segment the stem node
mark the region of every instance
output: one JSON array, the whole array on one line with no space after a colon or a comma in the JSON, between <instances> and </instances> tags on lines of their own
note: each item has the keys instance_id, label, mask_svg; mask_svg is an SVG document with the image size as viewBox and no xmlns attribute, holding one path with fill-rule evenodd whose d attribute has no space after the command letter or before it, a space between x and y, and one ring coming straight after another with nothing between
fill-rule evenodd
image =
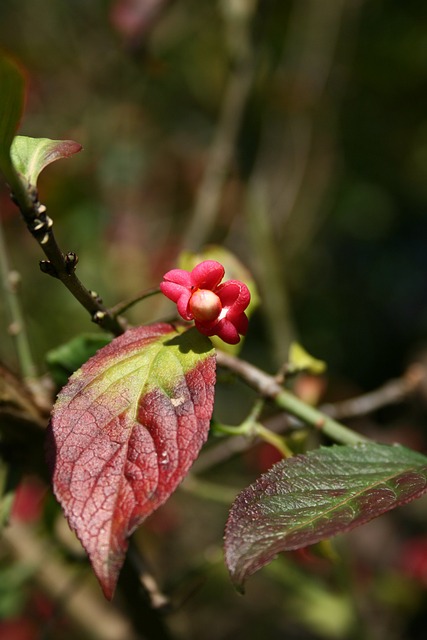
<instances>
[{"instance_id":1,"label":"stem node","mask_svg":"<svg viewBox=\"0 0 427 640\"><path fill-rule=\"evenodd\" d=\"M40 260L39 263L40 270L44 273L53 277L58 278L58 273L54 265L48 260Z\"/></svg>"}]
</instances>

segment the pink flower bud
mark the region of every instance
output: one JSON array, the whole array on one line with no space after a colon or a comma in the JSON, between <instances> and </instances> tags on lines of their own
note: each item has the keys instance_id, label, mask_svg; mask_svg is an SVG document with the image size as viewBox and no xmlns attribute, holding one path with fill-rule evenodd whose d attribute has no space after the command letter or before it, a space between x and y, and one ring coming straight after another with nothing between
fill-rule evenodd
<instances>
[{"instance_id":1,"label":"pink flower bud","mask_svg":"<svg viewBox=\"0 0 427 640\"><path fill-rule=\"evenodd\" d=\"M216 335L229 344L237 344L240 340L240 335L245 335L248 327L248 318L244 312L250 301L250 293L248 287L243 283L237 280L230 280L220 284L225 272L224 268L219 262L208 260L199 264L190 272L180 269L173 269L165 274L160 288L164 295L177 304L178 311L182 318L188 321L194 320L196 328L205 335L210 336Z\"/></svg>"}]
</instances>

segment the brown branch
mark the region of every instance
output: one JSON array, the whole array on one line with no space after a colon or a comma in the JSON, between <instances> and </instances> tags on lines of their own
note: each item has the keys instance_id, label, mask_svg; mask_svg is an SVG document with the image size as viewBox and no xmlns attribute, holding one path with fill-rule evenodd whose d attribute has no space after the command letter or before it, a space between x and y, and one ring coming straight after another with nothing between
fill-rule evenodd
<instances>
[{"instance_id":1,"label":"brown branch","mask_svg":"<svg viewBox=\"0 0 427 640\"><path fill-rule=\"evenodd\" d=\"M399 378L388 381L381 387L371 392L343 401L322 405L319 409L335 419L351 418L366 415L374 412L386 406L402 402L418 389L426 381L427 373L425 367L421 364L416 363L410 366L404 374Z\"/></svg>"},{"instance_id":2,"label":"brown branch","mask_svg":"<svg viewBox=\"0 0 427 640\"><path fill-rule=\"evenodd\" d=\"M425 365L421 363L415 363L410 365L402 377L389 381L375 391L341 402L325 404L319 407L319 412L330 418L339 419L358 417L368 414L388 405L405 401L408 397L425 386L427 382L427 370ZM250 386L263 396L274 400L282 389L275 378L251 364L218 351L217 356L217 361L219 365L232 371L240 377ZM193 466L193 473L197 474L202 473L234 456L252 448L257 441L243 436L235 436L207 449L201 454ZM269 419L267 428L277 433L282 433L300 426L301 422L291 415L282 414Z\"/></svg>"},{"instance_id":3,"label":"brown branch","mask_svg":"<svg viewBox=\"0 0 427 640\"><path fill-rule=\"evenodd\" d=\"M123 322L113 316L111 312L103 305L101 300L95 292L89 290L84 286L75 273L78 257L74 252L63 253L58 245L53 232L53 222L46 212L46 207L39 202L37 191L31 188L25 190L22 184L15 183L12 198L19 208L22 216L30 232L39 244L47 259L40 262L40 267L43 272L59 279L71 293L90 314L93 322L115 335L119 335L124 332L125 326Z\"/></svg>"}]
</instances>

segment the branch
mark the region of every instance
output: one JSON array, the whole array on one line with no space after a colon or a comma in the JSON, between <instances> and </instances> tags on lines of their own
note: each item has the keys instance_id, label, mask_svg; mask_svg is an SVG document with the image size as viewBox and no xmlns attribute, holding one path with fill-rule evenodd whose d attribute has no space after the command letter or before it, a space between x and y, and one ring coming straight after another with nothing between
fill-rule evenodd
<instances>
[{"instance_id":1,"label":"branch","mask_svg":"<svg viewBox=\"0 0 427 640\"><path fill-rule=\"evenodd\" d=\"M361 417L391 404L396 404L403 401L416 391L423 388L427 381L427 368L421 361L410 365L405 373L401 377L387 382L377 390L341 402L324 404L319 407L319 415L324 414L335 420L339 419ZM192 470L194 474L200 474L224 462L233 456L242 453L254 445L253 440L248 440L247 436L235 436L205 450L194 463ZM236 361L241 363L239 367L235 367L236 362L231 360L219 351L217 355L218 364L227 368L236 373L252 387L266 397L271 398L273 393L283 391L277 380L243 361ZM282 414L271 418L265 423L269 431L276 433L283 433L295 426L295 420Z\"/></svg>"},{"instance_id":2,"label":"branch","mask_svg":"<svg viewBox=\"0 0 427 640\"><path fill-rule=\"evenodd\" d=\"M407 370L402 377L388 381L378 389L351 399L331 404L325 404L320 409L335 419L351 418L369 414L388 405L395 404L401 402L417 389L422 383L426 381L427 375L425 367L420 363L414 363Z\"/></svg>"},{"instance_id":3,"label":"branch","mask_svg":"<svg viewBox=\"0 0 427 640\"><path fill-rule=\"evenodd\" d=\"M32 356L20 301L17 290L20 281L19 274L11 269L8 258L6 243L3 232L3 226L0 217L0 272L3 284L7 306L8 306L11 320L9 327L9 333L14 339L22 376L26 379L34 379L36 376L36 368Z\"/></svg>"},{"instance_id":4,"label":"branch","mask_svg":"<svg viewBox=\"0 0 427 640\"><path fill-rule=\"evenodd\" d=\"M88 583L52 552L52 545L41 540L30 528L15 523L3 530L2 538L16 557L24 563L32 567L35 572L34 576L37 583L66 613L75 624L86 634L95 640L137 640L129 622L123 616L104 600L99 591L99 595L92 589L92 583Z\"/></svg>"},{"instance_id":5,"label":"branch","mask_svg":"<svg viewBox=\"0 0 427 640\"><path fill-rule=\"evenodd\" d=\"M369 439L344 426L312 406L308 405L279 385L276 379L253 365L223 352L217 351L217 358L218 364L232 371L238 375L261 395L271 400L278 406L303 422L315 428L335 441L345 444L354 444L369 441Z\"/></svg>"},{"instance_id":6,"label":"branch","mask_svg":"<svg viewBox=\"0 0 427 640\"><path fill-rule=\"evenodd\" d=\"M26 190L18 177L12 185L13 200L17 204L30 232L39 244L48 259L40 261L40 267L43 272L59 279L71 293L90 314L93 322L117 336L124 332L125 328L124 323L113 316L111 312L103 305L101 300L96 293L87 289L77 277L75 271L78 260L77 255L73 252L63 253L58 245L53 232L53 221L46 213L46 207L39 202L37 191L30 188Z\"/></svg>"}]
</instances>

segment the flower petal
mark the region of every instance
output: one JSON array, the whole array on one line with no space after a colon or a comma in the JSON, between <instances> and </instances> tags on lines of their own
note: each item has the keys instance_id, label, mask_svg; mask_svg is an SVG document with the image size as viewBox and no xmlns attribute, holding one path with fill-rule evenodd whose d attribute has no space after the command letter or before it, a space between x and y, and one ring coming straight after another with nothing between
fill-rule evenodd
<instances>
[{"instance_id":1,"label":"flower petal","mask_svg":"<svg viewBox=\"0 0 427 640\"><path fill-rule=\"evenodd\" d=\"M210 259L199 264L192 270L191 275L192 284L201 289L214 290L218 285L224 276L225 271L223 266L217 262Z\"/></svg>"},{"instance_id":2,"label":"flower petal","mask_svg":"<svg viewBox=\"0 0 427 640\"><path fill-rule=\"evenodd\" d=\"M177 301L177 309L182 318L188 321L193 320L193 315L190 310L189 306L189 302L191 297L191 292L185 289L180 297Z\"/></svg>"},{"instance_id":3,"label":"flower petal","mask_svg":"<svg viewBox=\"0 0 427 640\"><path fill-rule=\"evenodd\" d=\"M232 322L231 322L226 318L224 318L218 322L215 328L215 333L212 335L216 335L220 338L225 342L229 344L236 344L240 341L240 337L238 331Z\"/></svg>"},{"instance_id":4,"label":"flower petal","mask_svg":"<svg viewBox=\"0 0 427 640\"><path fill-rule=\"evenodd\" d=\"M221 285L217 288L216 292L224 308L231 308L234 316L239 314L246 309L250 302L250 293L248 287L242 282L235 280L230 280Z\"/></svg>"},{"instance_id":5,"label":"flower petal","mask_svg":"<svg viewBox=\"0 0 427 640\"><path fill-rule=\"evenodd\" d=\"M164 281L175 283L184 287L191 288L192 284L192 280L191 275L189 272L182 269L174 269L167 272L163 277Z\"/></svg>"},{"instance_id":6,"label":"flower petal","mask_svg":"<svg viewBox=\"0 0 427 640\"><path fill-rule=\"evenodd\" d=\"M235 318L231 319L230 319L228 313L226 317L226 319L231 321L234 325L239 334L244 336L247 332L249 323L248 318L245 314L243 312Z\"/></svg>"},{"instance_id":7,"label":"flower petal","mask_svg":"<svg viewBox=\"0 0 427 640\"><path fill-rule=\"evenodd\" d=\"M173 282L162 282L160 285L160 289L164 295L174 302L176 303L181 296L185 293L190 297L191 293L187 288Z\"/></svg>"},{"instance_id":8,"label":"flower petal","mask_svg":"<svg viewBox=\"0 0 427 640\"><path fill-rule=\"evenodd\" d=\"M219 323L212 323L208 324L204 323L200 323L199 321L195 320L195 326L199 332L203 334L203 335L210 336L216 335L216 325Z\"/></svg>"}]
</instances>

